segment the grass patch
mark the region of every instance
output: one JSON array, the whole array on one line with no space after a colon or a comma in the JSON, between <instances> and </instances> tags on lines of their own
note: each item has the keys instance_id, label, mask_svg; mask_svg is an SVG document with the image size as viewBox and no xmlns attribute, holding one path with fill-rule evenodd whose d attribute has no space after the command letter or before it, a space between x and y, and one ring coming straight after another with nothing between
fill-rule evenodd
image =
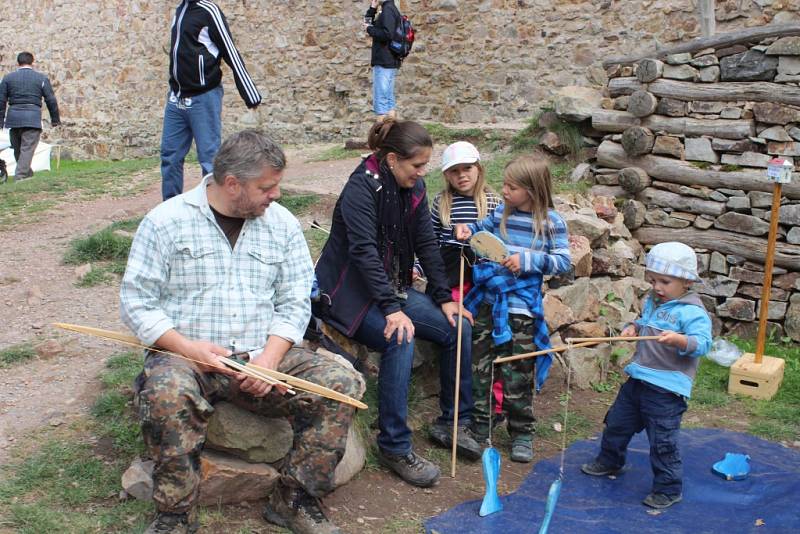
<instances>
[{"instance_id":1,"label":"grass patch","mask_svg":"<svg viewBox=\"0 0 800 534\"><path fill-rule=\"evenodd\" d=\"M37 354L33 346L27 343L24 343L11 346L4 349L0 350L0 368L4 368L24 362L34 358Z\"/></svg>"},{"instance_id":2,"label":"grass patch","mask_svg":"<svg viewBox=\"0 0 800 534\"><path fill-rule=\"evenodd\" d=\"M17 532L28 533L55 532L142 532L152 509L151 503L132 500L121 502L116 498L120 490L120 477L134 456L142 453L143 447L138 427L130 402L132 396L131 384L142 365L142 356L131 351L113 356L107 361L107 369L101 377L104 389L94 406L89 424L55 434L31 437L21 448L22 458L15 463L4 467L0 484L0 514L4 519L2 526L13 527ZM95 443L110 443L111 451L99 452ZM95 438L87 440L84 430L89 430ZM30 445L42 441L39 447Z\"/></svg>"},{"instance_id":3,"label":"grass patch","mask_svg":"<svg viewBox=\"0 0 800 534\"><path fill-rule=\"evenodd\" d=\"M328 234L320 230L314 228L310 228L303 232L308 245L311 256L314 261L319 257L326 242L327 242Z\"/></svg>"},{"instance_id":4,"label":"grass patch","mask_svg":"<svg viewBox=\"0 0 800 534\"><path fill-rule=\"evenodd\" d=\"M742 170L742 167L736 164L723 164L721 167L721 171L726 172L737 172Z\"/></svg>"},{"instance_id":5,"label":"grass patch","mask_svg":"<svg viewBox=\"0 0 800 534\"><path fill-rule=\"evenodd\" d=\"M0 186L0 227L34 220L43 212L60 204L68 202L84 201L106 195L118 197L136 194L161 178L157 172L144 172L154 170L159 162L156 158L113 161L63 161L59 170L38 173L29 179Z\"/></svg>"},{"instance_id":6,"label":"grass patch","mask_svg":"<svg viewBox=\"0 0 800 534\"><path fill-rule=\"evenodd\" d=\"M541 438L553 442L558 441L559 445L563 437L563 432L567 432L567 445L578 440L584 439L594 434L593 423L580 413L572 411L568 412L566 427L564 427L564 417L563 412L554 414L541 423L537 423L534 440ZM562 432L557 432L554 428L554 423L559 423L562 427Z\"/></svg>"},{"instance_id":7,"label":"grass patch","mask_svg":"<svg viewBox=\"0 0 800 534\"><path fill-rule=\"evenodd\" d=\"M539 123L539 120L543 112L547 111L546 109L542 109L531 118L527 126L522 130L516 133L511 140L511 148L515 151L520 151L529 150L539 145L539 137L541 134L542 128Z\"/></svg>"},{"instance_id":8,"label":"grass patch","mask_svg":"<svg viewBox=\"0 0 800 534\"><path fill-rule=\"evenodd\" d=\"M467 141L474 144L483 150L494 151L498 149L507 142L507 135L500 131L488 130L477 128L456 129L450 128L438 123L427 123L423 125L433 139L434 143L443 144L450 144L459 141Z\"/></svg>"},{"instance_id":9,"label":"grass patch","mask_svg":"<svg viewBox=\"0 0 800 534\"><path fill-rule=\"evenodd\" d=\"M706 170L710 168L712 164L708 162L702 161L691 161L690 164L694 167L701 169Z\"/></svg>"},{"instance_id":10,"label":"grass patch","mask_svg":"<svg viewBox=\"0 0 800 534\"><path fill-rule=\"evenodd\" d=\"M310 162L318 162L338 160L349 159L359 157L365 150L346 149L341 146L336 146L325 150L307 161Z\"/></svg>"},{"instance_id":11,"label":"grass patch","mask_svg":"<svg viewBox=\"0 0 800 534\"><path fill-rule=\"evenodd\" d=\"M318 203L321 199L320 195L309 193L301 193L283 192L280 197L279 204L287 209L296 216L310 211L312 207Z\"/></svg>"},{"instance_id":12,"label":"grass patch","mask_svg":"<svg viewBox=\"0 0 800 534\"><path fill-rule=\"evenodd\" d=\"M92 264L92 270L77 282L78 287L89 287L114 281L117 275L124 272L133 237L128 236L136 229L141 221L141 217L117 222L105 228L86 237L73 240L70 245L64 257L64 262L71 265Z\"/></svg>"},{"instance_id":13,"label":"grass patch","mask_svg":"<svg viewBox=\"0 0 800 534\"><path fill-rule=\"evenodd\" d=\"M800 433L800 348L795 344L776 341L768 341L765 353L771 356L783 358L785 362L784 379L776 396L769 400L758 400L742 396L732 396L727 393L729 370L707 359L701 360L692 394L691 406L700 409L727 407L727 411L734 410L747 416L750 421L749 433L771 440L795 440ZM755 352L755 340L732 339L734 343L745 352Z\"/></svg>"}]
</instances>

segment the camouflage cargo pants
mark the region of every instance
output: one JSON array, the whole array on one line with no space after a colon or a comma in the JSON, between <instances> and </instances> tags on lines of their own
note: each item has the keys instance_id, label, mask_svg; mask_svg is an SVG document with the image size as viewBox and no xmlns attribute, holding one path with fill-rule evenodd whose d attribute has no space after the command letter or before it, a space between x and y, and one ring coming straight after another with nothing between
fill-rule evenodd
<instances>
[{"instance_id":1,"label":"camouflage cargo pants","mask_svg":"<svg viewBox=\"0 0 800 534\"><path fill-rule=\"evenodd\" d=\"M273 391L261 399L239 391L237 381L221 374L198 372L190 362L158 353L149 353L145 361L144 369L137 379L136 397L144 441L149 455L155 462L153 477L155 502L160 511L181 512L191 510L197 500L200 480L199 457L205 442L208 422L216 402L226 400L252 412L269 417L287 417L293 426L294 444L283 463L281 473L284 483L301 486L313 496L321 496L332 491L334 470L343 455L348 431L354 412L350 406L315 395L298 391L296 395L281 395ZM358 398L363 394L364 384L360 374L331 357L300 349L291 349L280 364L279 371L328 387L349 396Z\"/></svg>"},{"instance_id":2,"label":"camouflage cargo pants","mask_svg":"<svg viewBox=\"0 0 800 534\"><path fill-rule=\"evenodd\" d=\"M473 397L474 401L473 426L480 434L489 435L490 400L492 361L498 357L529 352L536 350L532 342L533 319L523 315L509 314L509 323L512 333L512 340L496 347L491 336L493 324L490 305L482 303L473 328ZM534 431L533 395L534 381L534 359L529 359L495 365L494 376L496 381L501 381L503 393L502 410L506 414L509 433L512 438L519 436L531 436ZM493 398L491 409L496 406Z\"/></svg>"}]
</instances>

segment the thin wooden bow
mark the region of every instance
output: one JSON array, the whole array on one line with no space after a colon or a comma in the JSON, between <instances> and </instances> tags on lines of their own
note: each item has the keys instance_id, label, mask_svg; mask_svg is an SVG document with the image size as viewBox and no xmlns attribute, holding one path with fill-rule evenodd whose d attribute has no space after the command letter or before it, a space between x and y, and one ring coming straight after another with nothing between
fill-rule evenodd
<instances>
[{"instance_id":1,"label":"thin wooden bow","mask_svg":"<svg viewBox=\"0 0 800 534\"><path fill-rule=\"evenodd\" d=\"M225 364L236 370L275 385L279 385L290 391L294 388L330 399L361 409L368 409L367 405L360 401L329 388L274 370L250 364L243 365L231 360L224 360ZM66 330L108 339L139 348L166 354L205 365L205 363L196 361L179 354L143 344L136 337L126 334L97 328L65 323L54 323L53 326Z\"/></svg>"}]
</instances>

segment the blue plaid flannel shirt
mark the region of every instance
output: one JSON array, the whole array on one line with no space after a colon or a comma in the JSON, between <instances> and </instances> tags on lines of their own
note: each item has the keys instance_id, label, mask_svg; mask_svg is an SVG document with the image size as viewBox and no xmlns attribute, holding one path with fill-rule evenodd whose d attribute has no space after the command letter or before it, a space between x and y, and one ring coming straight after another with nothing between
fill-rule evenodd
<instances>
[{"instance_id":1,"label":"blue plaid flannel shirt","mask_svg":"<svg viewBox=\"0 0 800 534\"><path fill-rule=\"evenodd\" d=\"M495 296L492 306L493 329L492 334L494 343L498 345L508 342L512 339L512 332L508 322L508 294L513 293L526 303L534 323L532 335L535 346L540 350L550 348L549 330L545 321L541 294L542 276L534 275L517 278L506 268L494 262L479 262L473 268L473 287L464 299L464 305L472 314L477 314L480 305L489 293ZM547 377L552 363L552 354L536 357L536 390L539 391Z\"/></svg>"}]
</instances>

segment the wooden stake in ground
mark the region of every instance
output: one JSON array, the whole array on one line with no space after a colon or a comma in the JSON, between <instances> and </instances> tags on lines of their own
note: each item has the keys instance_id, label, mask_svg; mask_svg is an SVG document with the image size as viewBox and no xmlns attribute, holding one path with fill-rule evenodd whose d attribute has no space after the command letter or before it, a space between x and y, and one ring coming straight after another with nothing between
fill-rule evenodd
<instances>
[{"instance_id":1,"label":"wooden stake in ground","mask_svg":"<svg viewBox=\"0 0 800 534\"><path fill-rule=\"evenodd\" d=\"M778 224L783 180L785 174L790 181L793 166L784 160L775 158L769 164L768 176L774 180L770 224L767 247L767 251L764 269L764 279L762 289L760 308L759 325L754 363L761 364L763 359L767 330L768 308L771 290Z\"/></svg>"},{"instance_id":2,"label":"wooden stake in ground","mask_svg":"<svg viewBox=\"0 0 800 534\"><path fill-rule=\"evenodd\" d=\"M457 339L456 360L455 383L454 412L451 458L451 477L455 478L456 472L457 438L459 410L461 358L462 331L464 291L464 264L465 256L462 246L460 257L459 288L459 306L457 330Z\"/></svg>"}]
</instances>

